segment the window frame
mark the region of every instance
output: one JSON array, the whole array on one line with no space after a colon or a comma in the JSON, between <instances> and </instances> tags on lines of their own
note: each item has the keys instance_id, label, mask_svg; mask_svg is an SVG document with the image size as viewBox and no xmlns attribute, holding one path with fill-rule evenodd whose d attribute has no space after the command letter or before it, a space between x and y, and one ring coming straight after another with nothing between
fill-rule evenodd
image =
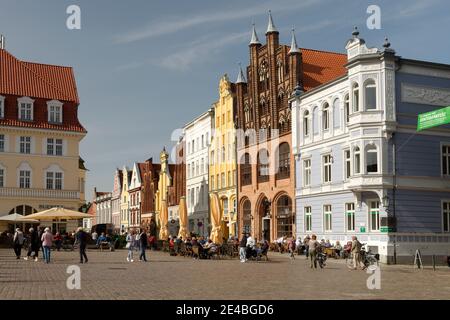
<instances>
[{"instance_id":1,"label":"window frame","mask_svg":"<svg viewBox=\"0 0 450 320\"><path fill-rule=\"evenodd\" d=\"M442 225L442 232L445 233L450 233L450 200L446 199L441 201L441 207L442 221L441 219ZM447 215L447 227L446 229L445 222L445 218ZM444 204L448 205L447 206L447 209L444 209Z\"/></svg>"},{"instance_id":2,"label":"window frame","mask_svg":"<svg viewBox=\"0 0 450 320\"><path fill-rule=\"evenodd\" d=\"M348 181L352 176L352 159L351 150L349 149L344 149L343 152L343 156L344 162L343 160L344 166L344 181Z\"/></svg>"},{"instance_id":3,"label":"window frame","mask_svg":"<svg viewBox=\"0 0 450 320\"><path fill-rule=\"evenodd\" d=\"M322 157L322 183L325 184L331 184L332 182L332 154L330 153L328 154L323 154ZM327 181L326 179L328 175L329 180ZM329 161L326 160L329 159Z\"/></svg>"},{"instance_id":4,"label":"window frame","mask_svg":"<svg viewBox=\"0 0 450 320\"><path fill-rule=\"evenodd\" d=\"M333 229L332 212L332 205L330 204L326 204L322 206L323 214L323 229L325 233L331 233ZM328 212L326 209L328 206L330 210ZM327 222L327 215L329 218L328 224Z\"/></svg>"},{"instance_id":5,"label":"window frame","mask_svg":"<svg viewBox=\"0 0 450 320\"><path fill-rule=\"evenodd\" d=\"M441 143L440 149L441 157L441 177L450 177L450 144L445 143ZM444 165L444 157L446 160L447 173L444 173L445 166ZM446 152L443 151L443 148L446 148Z\"/></svg>"},{"instance_id":6,"label":"window frame","mask_svg":"<svg viewBox=\"0 0 450 320\"><path fill-rule=\"evenodd\" d=\"M352 85L352 100L351 98L352 106L352 113L356 113L361 111L360 100L361 95L359 83L355 82Z\"/></svg>"},{"instance_id":7,"label":"window frame","mask_svg":"<svg viewBox=\"0 0 450 320\"><path fill-rule=\"evenodd\" d=\"M381 222L380 211L380 200L372 199L368 199L367 203L368 203L369 223L369 231L372 232L380 232L381 228L380 227ZM375 229L373 228L372 219L373 212L378 212L376 213L377 217L377 225L378 229ZM372 204L374 203L378 203L378 208L374 210L373 211Z\"/></svg>"},{"instance_id":8,"label":"window frame","mask_svg":"<svg viewBox=\"0 0 450 320\"><path fill-rule=\"evenodd\" d=\"M312 207L310 206L305 206L304 209L304 220L305 218L304 225L304 232L312 232ZM309 229L308 227L309 225Z\"/></svg>"},{"instance_id":9,"label":"window frame","mask_svg":"<svg viewBox=\"0 0 450 320\"><path fill-rule=\"evenodd\" d=\"M19 136L19 153L22 154L31 154L32 148L32 137L30 136ZM23 140L25 141L22 141Z\"/></svg>"},{"instance_id":10,"label":"window frame","mask_svg":"<svg viewBox=\"0 0 450 320\"><path fill-rule=\"evenodd\" d=\"M5 97L1 95L0 96L0 119L3 119L5 116Z\"/></svg>"},{"instance_id":11,"label":"window frame","mask_svg":"<svg viewBox=\"0 0 450 320\"><path fill-rule=\"evenodd\" d=\"M47 101L47 112L48 116L47 121L52 124L62 124L63 122L63 103L57 100ZM59 117L59 121L57 121L57 117ZM52 114L54 117L54 119L52 119ZM54 110L51 109L53 108Z\"/></svg>"},{"instance_id":12,"label":"window frame","mask_svg":"<svg viewBox=\"0 0 450 320\"><path fill-rule=\"evenodd\" d=\"M348 202L350 203L345 203L344 207L345 221L345 231L348 232L356 232L356 206L354 202ZM349 222L349 218L350 214L352 216L351 220L352 220L353 229L350 228ZM353 206L349 209L349 205Z\"/></svg>"},{"instance_id":13,"label":"window frame","mask_svg":"<svg viewBox=\"0 0 450 320\"><path fill-rule=\"evenodd\" d=\"M330 119L330 106L328 102L325 102L322 107L322 130L325 131L329 131L331 126Z\"/></svg>"},{"instance_id":14,"label":"window frame","mask_svg":"<svg viewBox=\"0 0 450 320\"><path fill-rule=\"evenodd\" d=\"M303 183L303 187L307 188L311 186L311 165L312 163L311 158L309 158L303 160L303 177L304 175ZM307 167L307 163L309 164ZM308 180L308 184L307 181L307 179ZM308 177L308 179L307 178L305 177Z\"/></svg>"},{"instance_id":15,"label":"window frame","mask_svg":"<svg viewBox=\"0 0 450 320\"><path fill-rule=\"evenodd\" d=\"M365 170L366 174L370 175L371 174L379 174L380 172L380 165L379 160L378 147L375 145L368 145L367 147L366 145L365 156ZM369 157L369 153L375 153L375 155L377 171L372 172L371 170L369 173L368 166L369 166L368 161Z\"/></svg>"},{"instance_id":16,"label":"window frame","mask_svg":"<svg viewBox=\"0 0 450 320\"><path fill-rule=\"evenodd\" d=\"M353 149L353 174L356 175L360 175L361 173L361 149L359 146L355 146ZM359 156L358 159L358 161L356 161L357 157L356 159L357 154ZM357 166L356 164L358 163L359 165ZM358 169L358 172L355 170Z\"/></svg>"},{"instance_id":17,"label":"window frame","mask_svg":"<svg viewBox=\"0 0 450 320\"><path fill-rule=\"evenodd\" d=\"M22 97L17 99L18 107L18 120L21 121L33 121L34 119L34 100L28 97ZM24 104L26 107L26 109L28 109L28 105L30 106L29 111L30 111L30 116L28 120L27 118L29 117L22 117L23 114L21 113L23 112L22 107ZM25 116L27 115L27 111L29 110L23 110L25 111Z\"/></svg>"},{"instance_id":18,"label":"window frame","mask_svg":"<svg viewBox=\"0 0 450 320\"><path fill-rule=\"evenodd\" d=\"M372 78L365 80L363 87L364 95L364 111L371 111L378 110L378 109L377 88L376 80ZM370 109L366 106L368 106L368 92L367 90L369 89L374 89L375 107Z\"/></svg>"}]
</instances>

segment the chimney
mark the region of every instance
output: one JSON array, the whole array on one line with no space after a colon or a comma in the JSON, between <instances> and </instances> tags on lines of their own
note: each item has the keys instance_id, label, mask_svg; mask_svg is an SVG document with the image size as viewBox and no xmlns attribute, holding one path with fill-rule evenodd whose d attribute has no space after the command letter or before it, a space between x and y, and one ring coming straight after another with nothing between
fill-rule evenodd
<instances>
[{"instance_id":1,"label":"chimney","mask_svg":"<svg viewBox=\"0 0 450 320\"><path fill-rule=\"evenodd\" d=\"M0 35L0 49L5 49L5 37L2 35Z\"/></svg>"}]
</instances>

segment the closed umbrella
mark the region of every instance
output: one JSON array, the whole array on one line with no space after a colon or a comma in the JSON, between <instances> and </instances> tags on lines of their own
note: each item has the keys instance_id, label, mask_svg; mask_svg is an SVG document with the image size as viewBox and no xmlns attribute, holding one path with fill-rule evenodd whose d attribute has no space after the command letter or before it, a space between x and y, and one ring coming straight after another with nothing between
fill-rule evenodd
<instances>
[{"instance_id":1,"label":"closed umbrella","mask_svg":"<svg viewBox=\"0 0 450 320\"><path fill-rule=\"evenodd\" d=\"M183 239L187 239L189 236L188 226L187 207L186 203L186 199L184 196L180 198L179 209L179 215L180 227L178 237L182 237Z\"/></svg>"},{"instance_id":2,"label":"closed umbrella","mask_svg":"<svg viewBox=\"0 0 450 320\"><path fill-rule=\"evenodd\" d=\"M223 233L221 224L222 216L222 211L220 207L220 204L219 199L217 193L212 193L211 196L211 223L212 221L211 239L212 241L217 244L222 244L223 240L222 233Z\"/></svg>"},{"instance_id":3,"label":"closed umbrella","mask_svg":"<svg viewBox=\"0 0 450 320\"><path fill-rule=\"evenodd\" d=\"M37 223L40 221L36 220L30 219L26 216L21 215L16 213L12 214L0 217L0 221L4 221L14 224L14 229L16 229L16 225L17 223L21 223L22 225L25 223Z\"/></svg>"},{"instance_id":4,"label":"closed umbrella","mask_svg":"<svg viewBox=\"0 0 450 320\"><path fill-rule=\"evenodd\" d=\"M166 200L162 200L161 203L161 208L159 213L160 229L159 238L162 240L167 240L168 236L168 209Z\"/></svg>"},{"instance_id":5,"label":"closed umbrella","mask_svg":"<svg viewBox=\"0 0 450 320\"><path fill-rule=\"evenodd\" d=\"M63 208L56 207L47 210L36 213L26 216L27 219L34 219L42 221L43 220L55 220L60 221L61 219L70 220L76 220L86 218L92 218L92 216L88 214L83 213L76 211Z\"/></svg>"}]
</instances>

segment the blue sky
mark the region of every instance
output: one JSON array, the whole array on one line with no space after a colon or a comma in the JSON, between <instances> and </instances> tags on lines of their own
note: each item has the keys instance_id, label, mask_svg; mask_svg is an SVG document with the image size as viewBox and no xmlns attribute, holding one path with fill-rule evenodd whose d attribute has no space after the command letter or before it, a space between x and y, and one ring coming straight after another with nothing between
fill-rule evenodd
<instances>
[{"instance_id":1,"label":"blue sky","mask_svg":"<svg viewBox=\"0 0 450 320\"><path fill-rule=\"evenodd\" d=\"M103 191L112 190L114 168L152 157L157 159L162 146L170 146L172 132L209 108L216 99L219 78L226 72L234 82L237 74L237 62L247 65L251 23L255 22L260 40L264 43L268 9L272 9L275 25L279 29L281 43L290 43L290 28L295 25L298 43L302 47L343 52L346 40L350 37L353 26L357 25L369 46L381 47L386 35L394 48L401 57L426 60L450 64L450 41L446 41L450 27L450 3L446 0L400 0L396 1L332 0L238 0L224 1L192 0L164 1L132 0L125 1L87 0L0 0L0 33L6 35L6 49L20 59L44 63L73 66L75 72L80 98L79 119L89 132L81 145L81 154L90 170L88 177L88 191L96 186ZM66 8L73 3L81 7L81 30L67 30L66 25ZM382 30L369 30L366 26L368 5L381 6Z\"/></svg>"}]
</instances>

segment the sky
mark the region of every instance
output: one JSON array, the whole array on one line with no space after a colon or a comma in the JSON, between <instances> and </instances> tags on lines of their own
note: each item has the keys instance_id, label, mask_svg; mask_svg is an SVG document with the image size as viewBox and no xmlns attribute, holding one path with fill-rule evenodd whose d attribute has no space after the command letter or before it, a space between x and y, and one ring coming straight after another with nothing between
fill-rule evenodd
<instances>
[{"instance_id":1,"label":"sky","mask_svg":"<svg viewBox=\"0 0 450 320\"><path fill-rule=\"evenodd\" d=\"M252 23L255 23L260 41L264 44L267 25L267 12L271 9L275 25L280 32L280 43L290 44L290 29L294 26L299 47L345 53L345 42L350 38L353 27L357 25L368 46L381 48L386 35L399 56L450 64L450 41L446 40L450 29L450 2L446 0L407 0L385 1L345 0L232 0L222 1L200 0L130 0L124 1L98 0L0 0L0 33L6 37L6 49L21 60L74 67L80 101L79 120L88 131L80 146L80 154L88 167L87 189L90 193L95 185L99 191L112 191L114 169L126 165L131 169L133 162L142 162L151 157L157 160L163 147L171 148L177 135L174 131L207 110L218 97L218 81L226 72L232 81L236 79L239 61L245 66L249 60L248 45ZM71 5L78 5L81 10L81 30L68 30L66 8ZM370 16L366 9L371 5L378 5L381 10L381 29L370 30L365 23Z\"/></svg>"}]
</instances>

